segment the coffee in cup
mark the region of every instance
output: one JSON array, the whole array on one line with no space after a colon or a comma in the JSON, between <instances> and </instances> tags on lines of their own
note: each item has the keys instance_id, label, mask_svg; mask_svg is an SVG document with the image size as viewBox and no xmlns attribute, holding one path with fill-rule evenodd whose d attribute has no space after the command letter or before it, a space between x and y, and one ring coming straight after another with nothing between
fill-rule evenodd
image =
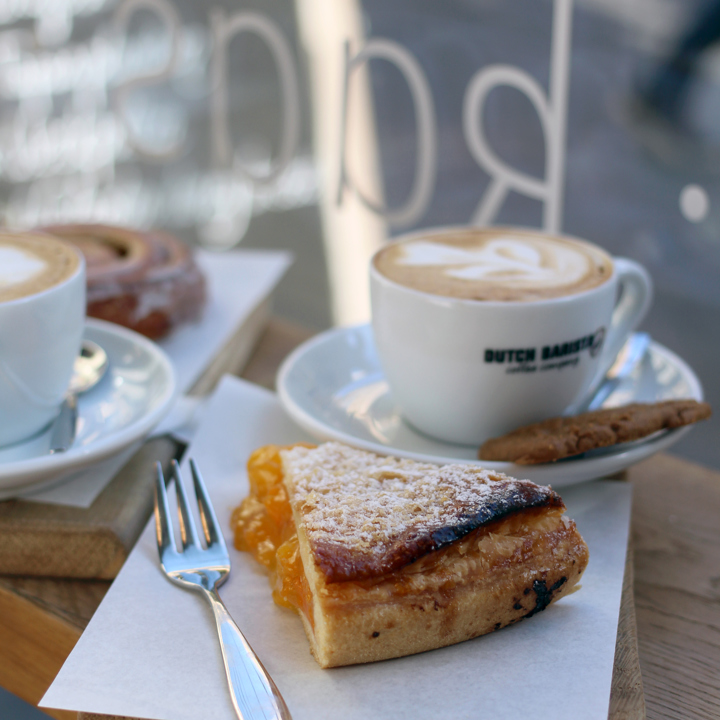
<instances>
[{"instance_id":1,"label":"coffee in cup","mask_svg":"<svg viewBox=\"0 0 720 720\"><path fill-rule=\"evenodd\" d=\"M72 373L74 361L80 349L85 317L85 266L82 257L74 249L51 237L36 233L16 233L0 231L0 446L10 444L31 436L50 422L58 410Z\"/></svg>"},{"instance_id":2,"label":"coffee in cup","mask_svg":"<svg viewBox=\"0 0 720 720\"><path fill-rule=\"evenodd\" d=\"M0 234L0 303L21 298L40 293L66 280L76 273L80 264L79 255L66 245L58 242L51 242L43 236Z\"/></svg>"},{"instance_id":3,"label":"coffee in cup","mask_svg":"<svg viewBox=\"0 0 720 720\"><path fill-rule=\"evenodd\" d=\"M419 291L447 297L483 301L528 302L571 295L589 290L607 281L612 273L612 260L603 250L587 242L517 230L499 233L492 230L460 230L454 233L421 236L409 241L392 243L376 254L373 263L378 272L394 282Z\"/></svg>"},{"instance_id":4,"label":"coffee in cup","mask_svg":"<svg viewBox=\"0 0 720 720\"><path fill-rule=\"evenodd\" d=\"M612 257L596 245L579 239L516 228L480 228L458 227L423 231L405 236L377 251L370 265L373 326L377 350L393 396L405 418L424 433L449 442L475 445L487 438L571 409L608 369L619 349L649 309L652 291L649 274L635 262Z\"/></svg>"}]
</instances>

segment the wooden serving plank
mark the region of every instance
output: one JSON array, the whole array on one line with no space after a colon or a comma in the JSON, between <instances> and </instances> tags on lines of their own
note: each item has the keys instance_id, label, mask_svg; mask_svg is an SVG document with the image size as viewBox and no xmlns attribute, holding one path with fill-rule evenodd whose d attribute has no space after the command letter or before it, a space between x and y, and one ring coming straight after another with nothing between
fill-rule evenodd
<instances>
[{"instance_id":1,"label":"wooden serving plank","mask_svg":"<svg viewBox=\"0 0 720 720\"><path fill-rule=\"evenodd\" d=\"M634 600L634 559L633 544L631 540L627 552L618 625L608 720L646 720L646 710L643 683L639 657L635 607Z\"/></svg>"},{"instance_id":2,"label":"wooden serving plank","mask_svg":"<svg viewBox=\"0 0 720 720\"><path fill-rule=\"evenodd\" d=\"M0 503L0 572L4 574L29 575L50 577L111 579L117 574L146 523L152 509L155 463L159 461L169 472L171 459L179 459L184 446L166 435L147 440L98 496L88 509L19 500L11 500Z\"/></svg>"},{"instance_id":3,"label":"wooden serving plank","mask_svg":"<svg viewBox=\"0 0 720 720\"><path fill-rule=\"evenodd\" d=\"M111 581L23 577L0 577L0 685L31 705L37 706L80 638L81 634L111 585ZM42 708L42 712L58 720L76 720L79 713L55 709ZM4 717L0 707L0 717Z\"/></svg>"},{"instance_id":4,"label":"wooden serving plank","mask_svg":"<svg viewBox=\"0 0 720 720\"><path fill-rule=\"evenodd\" d=\"M720 473L668 455L659 455L629 469L628 474L634 490L632 523L635 558L635 598L641 666L647 698L648 716L654 719L672 720L689 718L707 720L720 718L720 540Z\"/></svg>"}]
</instances>

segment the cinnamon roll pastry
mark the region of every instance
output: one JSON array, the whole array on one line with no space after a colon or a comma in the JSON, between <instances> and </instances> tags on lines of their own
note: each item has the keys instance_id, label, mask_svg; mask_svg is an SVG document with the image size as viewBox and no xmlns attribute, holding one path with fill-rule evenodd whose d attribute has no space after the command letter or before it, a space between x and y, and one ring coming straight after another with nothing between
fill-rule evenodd
<instances>
[{"instance_id":1,"label":"cinnamon roll pastry","mask_svg":"<svg viewBox=\"0 0 720 720\"><path fill-rule=\"evenodd\" d=\"M186 245L170 234L159 231L142 232L120 227L96 224L52 225L42 230L75 245L85 256L87 268L87 311L89 316L120 324L153 339L160 339L180 324L200 318L206 298L206 287L204 278Z\"/></svg>"}]
</instances>

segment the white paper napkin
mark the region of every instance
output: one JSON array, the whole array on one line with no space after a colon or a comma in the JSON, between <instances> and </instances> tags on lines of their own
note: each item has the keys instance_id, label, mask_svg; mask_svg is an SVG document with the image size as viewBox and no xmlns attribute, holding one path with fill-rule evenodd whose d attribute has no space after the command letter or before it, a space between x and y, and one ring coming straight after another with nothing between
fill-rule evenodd
<instances>
[{"instance_id":1,"label":"white paper napkin","mask_svg":"<svg viewBox=\"0 0 720 720\"><path fill-rule=\"evenodd\" d=\"M531 619L487 636L416 656L360 666L321 670L311 656L300 620L294 613L274 606L266 574L249 555L231 550L233 570L221 593L228 608L282 691L295 720L333 720L473 718L553 720L607 720L630 512L630 485L602 480L562 490L568 508L590 548L590 562L579 590ZM235 720L228 693L211 611L200 596L172 585L160 571L152 524L149 524L74 650L40 704L45 707L163 720ZM247 491L244 466L249 453L261 444L293 442L307 437L287 417L273 394L234 378L225 378L207 408L189 453L200 465L229 545L229 516Z\"/></svg>"},{"instance_id":2,"label":"white paper napkin","mask_svg":"<svg viewBox=\"0 0 720 720\"><path fill-rule=\"evenodd\" d=\"M196 258L207 279L209 299L201 320L178 328L167 338L158 342L173 363L179 395L187 392L231 337L248 319L259 305L267 299L293 259L289 253L280 251L237 251L222 253L198 251ZM39 502L88 508L132 454L125 452L64 479L57 485L23 494L24 499ZM173 431L183 426L183 440L188 437L188 425L192 425L192 418L188 416L188 406L181 397L178 405L171 410L163 425L162 432ZM248 332L257 332L257 328L248 328Z\"/></svg>"},{"instance_id":3,"label":"white paper napkin","mask_svg":"<svg viewBox=\"0 0 720 720\"><path fill-rule=\"evenodd\" d=\"M170 336L159 343L172 360L180 393L187 392L220 350L257 306L269 296L292 261L292 254L281 251L260 251L246 250L221 253L198 251L196 258L208 281L208 303L200 322L179 327Z\"/></svg>"}]
</instances>

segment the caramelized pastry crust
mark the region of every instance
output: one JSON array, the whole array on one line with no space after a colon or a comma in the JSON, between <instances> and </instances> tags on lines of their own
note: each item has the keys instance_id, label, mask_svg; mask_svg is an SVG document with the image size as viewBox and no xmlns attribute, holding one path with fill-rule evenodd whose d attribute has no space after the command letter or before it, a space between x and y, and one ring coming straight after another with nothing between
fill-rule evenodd
<instances>
[{"instance_id":1,"label":"caramelized pastry crust","mask_svg":"<svg viewBox=\"0 0 720 720\"><path fill-rule=\"evenodd\" d=\"M299 610L314 655L322 667L372 661L424 651L479 636L531 616L573 589L587 565L587 547L570 519L564 516L564 503L553 490L470 466L453 465L443 467L378 456L330 442L319 447L262 448L253 455L248 465L251 492L232 516L237 548L249 551L272 572L275 602Z\"/></svg>"},{"instance_id":2,"label":"caramelized pastry crust","mask_svg":"<svg viewBox=\"0 0 720 720\"><path fill-rule=\"evenodd\" d=\"M475 529L518 511L535 507L564 507L559 496L549 488L518 480L474 466L462 465L439 466L363 452L337 443L327 443L315 449L298 448L282 453L286 482L318 566L329 583L384 575L395 571L434 551L453 543Z\"/></svg>"}]
</instances>

